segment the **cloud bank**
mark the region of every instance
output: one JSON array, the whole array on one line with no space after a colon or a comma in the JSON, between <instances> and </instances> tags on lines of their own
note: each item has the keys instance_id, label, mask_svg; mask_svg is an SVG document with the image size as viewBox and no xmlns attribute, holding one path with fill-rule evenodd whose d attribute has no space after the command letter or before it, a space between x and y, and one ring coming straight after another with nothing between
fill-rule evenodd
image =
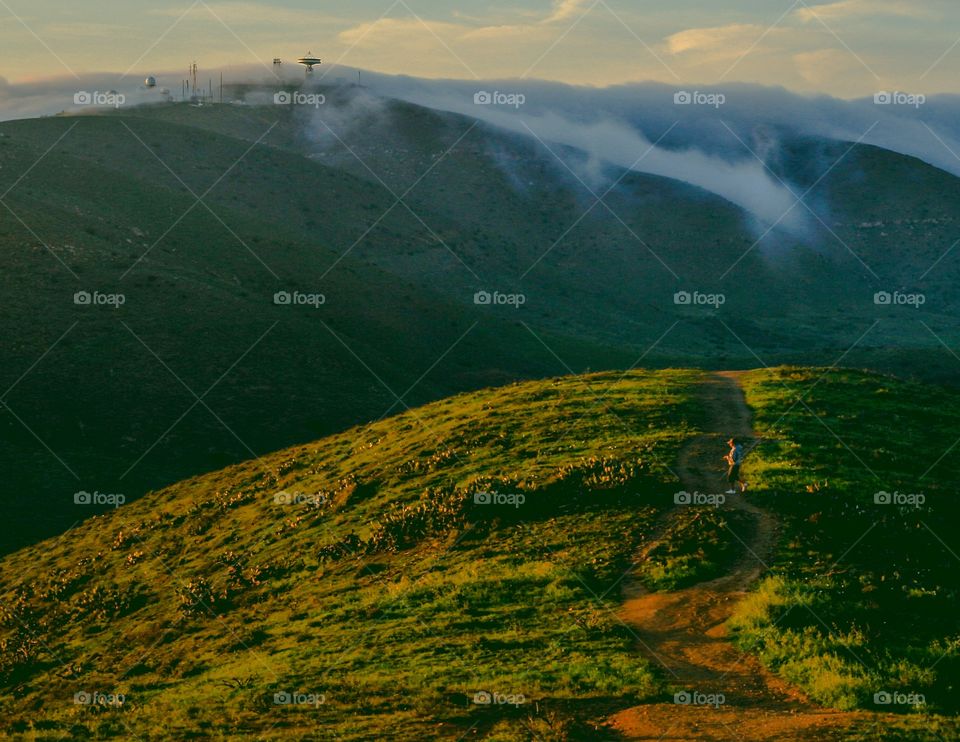
<instances>
[{"instance_id":1,"label":"cloud bank","mask_svg":"<svg viewBox=\"0 0 960 742\"><path fill-rule=\"evenodd\" d=\"M802 96L782 89L736 84L700 90L652 83L593 88L549 83L505 80L478 82L425 80L369 74L365 78L374 92L429 107L473 117L510 131L551 143L580 149L600 162L680 180L705 189L739 206L766 225L777 224L790 230L803 229L801 208L789 211L800 192L791 184L781 183L765 166L768 154L776 151L776 140L782 137L812 137L871 145L916 158L960 177L960 96L939 96L920 102L888 90L889 103L870 99L849 101L823 96ZM501 93L500 101L523 99L523 105L476 103L476 93Z\"/></svg>"},{"instance_id":2,"label":"cloud bank","mask_svg":"<svg viewBox=\"0 0 960 742\"><path fill-rule=\"evenodd\" d=\"M680 180L720 196L743 209L762 225L776 225L789 230L803 230L802 208L791 209L801 191L791 183L782 183L764 166L782 137L812 137L869 144L916 158L960 177L960 96L936 96L920 102L889 91L888 101L869 99L848 101L826 96L803 96L778 88L734 84L701 90L652 83L596 88L527 81L492 81L432 80L364 73L363 81L370 95L396 99L471 117L539 142L561 157L565 146L587 153L590 167L577 174L585 180L613 166ZM140 79L94 74L78 81L71 78L12 85L0 78L0 118L5 119L90 110L73 102L77 91L119 91L130 105L162 102L159 89L147 90ZM271 99L264 91L303 81L303 71L288 65L275 78L274 71L259 66L224 69L226 82L259 85L263 94L249 98L250 103L267 103ZM356 81L356 69L327 67L310 84L330 85ZM181 73L158 75L158 83L179 98ZM209 70L201 76L219 80L219 70Z\"/></svg>"}]
</instances>

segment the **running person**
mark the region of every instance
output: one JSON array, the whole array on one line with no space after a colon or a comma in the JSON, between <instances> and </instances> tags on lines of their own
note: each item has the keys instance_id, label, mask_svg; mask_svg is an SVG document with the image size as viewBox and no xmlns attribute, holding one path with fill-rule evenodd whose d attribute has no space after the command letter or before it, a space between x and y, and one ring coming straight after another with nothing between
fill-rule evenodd
<instances>
[{"instance_id":1,"label":"running person","mask_svg":"<svg viewBox=\"0 0 960 742\"><path fill-rule=\"evenodd\" d=\"M743 447L735 439L731 438L726 442L730 446L730 450L724 458L728 465L727 480L730 487L726 494L737 494L737 487L741 493L746 491L746 484L741 475L741 467L744 456Z\"/></svg>"}]
</instances>

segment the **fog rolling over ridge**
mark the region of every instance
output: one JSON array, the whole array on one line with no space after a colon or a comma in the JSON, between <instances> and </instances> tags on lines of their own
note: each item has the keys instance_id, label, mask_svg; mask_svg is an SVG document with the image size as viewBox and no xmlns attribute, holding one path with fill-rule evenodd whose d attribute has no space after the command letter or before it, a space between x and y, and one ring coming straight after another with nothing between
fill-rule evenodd
<instances>
[{"instance_id":1,"label":"fog rolling over ridge","mask_svg":"<svg viewBox=\"0 0 960 742\"><path fill-rule=\"evenodd\" d=\"M378 77L371 86L374 91L430 108L448 111L476 118L506 130L536 139L570 167L574 176L600 195L615 182L603 173L610 166L675 179L701 188L737 205L766 227L777 225L796 232L802 230L804 222L801 212L791 208L799 195L770 175L759 159L743 149L741 154L712 152L700 147L695 137L669 148L662 143L678 125L676 120L658 132L656 126L644 128L625 115L598 107L591 111L565 104L560 96L544 98L542 104L533 103L538 97L536 86L527 91L500 92L511 88L509 83L484 83L484 88L456 83L431 82L407 89L394 78L382 86ZM557 144L586 153L589 159L585 163L571 164L554 148ZM642 117L642 111L638 109L633 117Z\"/></svg>"},{"instance_id":2,"label":"fog rolling over ridge","mask_svg":"<svg viewBox=\"0 0 960 742\"><path fill-rule=\"evenodd\" d=\"M610 166L671 178L702 188L740 207L752 217L752 231L761 235L775 227L799 237L808 231L811 216L797 202L807 189L771 174L781 139L811 137L869 144L918 159L960 176L960 97L944 95L917 99L888 90L887 104L877 104L873 98L852 100L794 94L784 89L741 84L706 87L642 83L595 88L525 80L432 80L364 72L362 78L367 95L355 96L346 110L332 106L319 109L315 117L334 129L349 130L351 115L365 115L376 110L377 98L395 98L437 110L462 114L540 142L561 158L574 176L600 195L614 182ZM125 76L102 74L79 79L64 78L14 85L0 78L0 119L86 110L73 104L77 90L119 91L129 106L164 102L158 91L146 90L137 74ZM228 100L239 85L246 87L242 95L247 104L272 104L272 90L300 83L304 88L356 83L358 71L330 65L305 80L299 69L288 66L277 71L256 65L201 71L216 87L223 71ZM156 76L177 100L182 74L170 72ZM577 149L587 156L586 162L572 163L556 147Z\"/></svg>"},{"instance_id":3,"label":"fog rolling over ridge","mask_svg":"<svg viewBox=\"0 0 960 742\"><path fill-rule=\"evenodd\" d=\"M791 207L806 189L772 176L766 166L775 160L780 138L819 138L871 145L918 159L955 175L960 175L960 96L946 95L924 98L887 90L879 105L874 98L851 100L795 94L783 89L741 84L705 87L642 83L601 88L576 87L555 83L510 80L488 81L425 80L366 73L363 79L373 93L476 118L518 133L583 150L596 161L684 181L722 197L746 210L767 227L775 223L794 232L804 227L804 209ZM501 94L499 101L477 104L476 93ZM577 174L585 180L599 171L595 168ZM603 188L602 184L588 181L592 188Z\"/></svg>"},{"instance_id":4,"label":"fog rolling over ridge","mask_svg":"<svg viewBox=\"0 0 960 742\"><path fill-rule=\"evenodd\" d=\"M846 100L823 95L813 96L792 93L786 89L739 83L710 86L687 84L636 83L602 88L573 86L549 82L517 80L479 81L428 80L364 73L364 81L374 92L432 107L501 122L499 114L514 109L534 118L552 113L579 124L618 121L638 131L644 138L669 148L694 147L708 153L739 158L750 153L746 146L760 154L752 140L752 132L761 125L795 136L818 137L865 143L917 158L958 176L960 171L960 119L960 95L915 96L901 91L877 91L887 103L876 104L874 97ZM524 95L523 107L475 105L473 95L479 91ZM676 104L675 97L686 92L686 101L699 92L701 97L688 104ZM722 95L719 105L709 96Z\"/></svg>"}]
</instances>

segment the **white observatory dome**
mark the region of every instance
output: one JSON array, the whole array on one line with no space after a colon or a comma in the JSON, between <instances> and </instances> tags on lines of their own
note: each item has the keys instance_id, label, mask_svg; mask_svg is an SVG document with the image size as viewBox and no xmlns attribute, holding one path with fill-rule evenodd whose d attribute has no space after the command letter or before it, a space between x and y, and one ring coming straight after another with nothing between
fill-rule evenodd
<instances>
[{"instance_id":1,"label":"white observatory dome","mask_svg":"<svg viewBox=\"0 0 960 742\"><path fill-rule=\"evenodd\" d=\"M152 76L148 76L145 80L145 84L147 88L152 88L156 87L157 83L156 78Z\"/></svg>"}]
</instances>

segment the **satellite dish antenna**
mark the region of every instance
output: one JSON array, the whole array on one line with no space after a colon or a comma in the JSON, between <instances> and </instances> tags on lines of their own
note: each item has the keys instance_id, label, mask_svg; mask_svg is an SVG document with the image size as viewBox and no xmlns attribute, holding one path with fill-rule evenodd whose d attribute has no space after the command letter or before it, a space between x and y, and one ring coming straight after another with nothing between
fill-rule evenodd
<instances>
[{"instance_id":1,"label":"satellite dish antenna","mask_svg":"<svg viewBox=\"0 0 960 742\"><path fill-rule=\"evenodd\" d=\"M321 60L318 58L313 56L312 53L308 53L307 55L298 59L297 62L306 67L306 74L311 74L313 71L313 67L321 64Z\"/></svg>"}]
</instances>

